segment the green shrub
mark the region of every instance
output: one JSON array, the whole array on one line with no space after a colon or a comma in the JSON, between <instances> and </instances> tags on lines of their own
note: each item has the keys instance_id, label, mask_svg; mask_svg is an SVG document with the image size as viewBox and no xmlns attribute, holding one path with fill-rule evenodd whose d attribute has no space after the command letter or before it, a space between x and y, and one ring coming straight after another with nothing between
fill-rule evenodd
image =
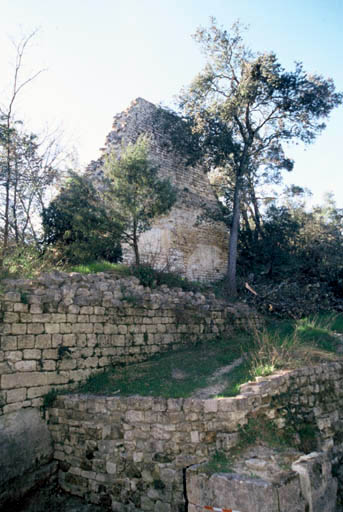
<instances>
[{"instance_id":1,"label":"green shrub","mask_svg":"<svg viewBox=\"0 0 343 512\"><path fill-rule=\"evenodd\" d=\"M181 276L174 272L168 272L156 270L152 267L148 265L136 265L132 267L132 271L133 275L139 279L141 284L147 287L154 288L157 286L165 285L170 288L174 288L176 287L180 288L184 291L193 291L195 292L204 290L204 287Z\"/></svg>"},{"instance_id":2,"label":"green shrub","mask_svg":"<svg viewBox=\"0 0 343 512\"><path fill-rule=\"evenodd\" d=\"M56 398L58 394L58 391L54 388L52 388L43 398L43 409L47 409L47 408L51 407Z\"/></svg>"},{"instance_id":3,"label":"green shrub","mask_svg":"<svg viewBox=\"0 0 343 512\"><path fill-rule=\"evenodd\" d=\"M71 263L82 263L90 260L105 259L114 263L122 258L120 245L121 229L120 223L112 218L108 212L103 201L91 182L88 178L81 176L71 172L69 177L59 194L43 212L42 217L45 245L54 246L59 253L63 261Z\"/></svg>"}]
</instances>

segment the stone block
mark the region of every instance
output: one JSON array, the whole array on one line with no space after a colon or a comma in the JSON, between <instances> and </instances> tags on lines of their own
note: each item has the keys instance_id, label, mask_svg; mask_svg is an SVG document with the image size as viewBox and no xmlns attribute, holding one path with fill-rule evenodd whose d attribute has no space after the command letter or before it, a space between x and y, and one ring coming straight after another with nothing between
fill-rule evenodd
<instances>
[{"instance_id":1,"label":"stone block","mask_svg":"<svg viewBox=\"0 0 343 512\"><path fill-rule=\"evenodd\" d=\"M19 361L15 363L15 367L17 371L22 372L33 372L37 370L37 361L35 360L28 360L24 361Z\"/></svg>"},{"instance_id":2,"label":"stone block","mask_svg":"<svg viewBox=\"0 0 343 512\"><path fill-rule=\"evenodd\" d=\"M28 312L29 308L28 304L20 303L14 303L14 307L13 311L16 312L20 312L24 313Z\"/></svg>"},{"instance_id":3,"label":"stone block","mask_svg":"<svg viewBox=\"0 0 343 512\"><path fill-rule=\"evenodd\" d=\"M26 387L30 387L47 385L48 378L47 374L38 372L34 372L30 373L23 372L23 373L10 374L2 376L1 383L3 389L9 389Z\"/></svg>"},{"instance_id":4,"label":"stone block","mask_svg":"<svg viewBox=\"0 0 343 512\"><path fill-rule=\"evenodd\" d=\"M21 293L15 292L6 292L4 296L4 301L13 302L20 302L21 299L20 294Z\"/></svg>"},{"instance_id":5,"label":"stone block","mask_svg":"<svg viewBox=\"0 0 343 512\"><path fill-rule=\"evenodd\" d=\"M56 361L52 360L43 360L42 363L42 370L45 371L55 371L56 369Z\"/></svg>"},{"instance_id":6,"label":"stone block","mask_svg":"<svg viewBox=\"0 0 343 512\"><path fill-rule=\"evenodd\" d=\"M1 345L0 345L2 350L6 351L9 350L15 350L18 348L17 337L18 336L2 335L0 339Z\"/></svg>"},{"instance_id":7,"label":"stone block","mask_svg":"<svg viewBox=\"0 0 343 512\"><path fill-rule=\"evenodd\" d=\"M20 351L5 351L5 359L10 362L14 362L22 360L23 356L22 352Z\"/></svg>"},{"instance_id":8,"label":"stone block","mask_svg":"<svg viewBox=\"0 0 343 512\"><path fill-rule=\"evenodd\" d=\"M26 334L28 335L18 335L17 337L18 349L25 349L34 348L35 344L35 336L31 334L32 335Z\"/></svg>"},{"instance_id":9,"label":"stone block","mask_svg":"<svg viewBox=\"0 0 343 512\"><path fill-rule=\"evenodd\" d=\"M32 320L32 315L30 313L24 312L25 313L20 313L20 322L23 323L30 323Z\"/></svg>"},{"instance_id":10,"label":"stone block","mask_svg":"<svg viewBox=\"0 0 343 512\"><path fill-rule=\"evenodd\" d=\"M32 314L32 322L35 323L49 323L50 321L51 316L50 313L44 313L40 314Z\"/></svg>"},{"instance_id":11,"label":"stone block","mask_svg":"<svg viewBox=\"0 0 343 512\"><path fill-rule=\"evenodd\" d=\"M117 465L116 463L111 461L107 461L106 464L106 470L108 474L112 475L116 474L117 470Z\"/></svg>"},{"instance_id":12,"label":"stone block","mask_svg":"<svg viewBox=\"0 0 343 512\"><path fill-rule=\"evenodd\" d=\"M72 327L73 333L83 333L81 334L93 333L93 324L85 323L74 323Z\"/></svg>"},{"instance_id":13,"label":"stone block","mask_svg":"<svg viewBox=\"0 0 343 512\"><path fill-rule=\"evenodd\" d=\"M63 338L64 337L60 334L52 334L51 337L51 344L52 348L55 348L62 344Z\"/></svg>"},{"instance_id":14,"label":"stone block","mask_svg":"<svg viewBox=\"0 0 343 512\"><path fill-rule=\"evenodd\" d=\"M12 324L10 323L0 323L0 334L4 335L8 335L12 334Z\"/></svg>"},{"instance_id":15,"label":"stone block","mask_svg":"<svg viewBox=\"0 0 343 512\"><path fill-rule=\"evenodd\" d=\"M35 349L25 349L23 352L24 359L33 359L37 360L41 359L41 350Z\"/></svg>"},{"instance_id":16,"label":"stone block","mask_svg":"<svg viewBox=\"0 0 343 512\"><path fill-rule=\"evenodd\" d=\"M94 313L94 307L92 306L82 306L80 309L80 314L83 315L90 315Z\"/></svg>"},{"instance_id":17,"label":"stone block","mask_svg":"<svg viewBox=\"0 0 343 512\"><path fill-rule=\"evenodd\" d=\"M5 405L3 408L3 413L5 417L9 417L5 415L8 415L14 412L18 412L25 407L27 407L31 406L31 401L28 401L26 400L22 402L15 402L11 404ZM0 415L0 419L1 421L1 417Z\"/></svg>"},{"instance_id":18,"label":"stone block","mask_svg":"<svg viewBox=\"0 0 343 512\"><path fill-rule=\"evenodd\" d=\"M76 368L77 362L73 359L62 359L58 364L58 369L61 370L72 370Z\"/></svg>"},{"instance_id":19,"label":"stone block","mask_svg":"<svg viewBox=\"0 0 343 512\"><path fill-rule=\"evenodd\" d=\"M131 410L129 411L127 411L125 415L125 419L127 422L135 424L135 423L144 421L144 413L143 411Z\"/></svg>"},{"instance_id":20,"label":"stone block","mask_svg":"<svg viewBox=\"0 0 343 512\"><path fill-rule=\"evenodd\" d=\"M100 323L94 323L94 333L99 334L105 333L104 332L104 325Z\"/></svg>"},{"instance_id":21,"label":"stone block","mask_svg":"<svg viewBox=\"0 0 343 512\"><path fill-rule=\"evenodd\" d=\"M14 389L6 392L6 398L8 404L12 403L25 401L27 397L27 392L26 388L22 388L18 389Z\"/></svg>"},{"instance_id":22,"label":"stone block","mask_svg":"<svg viewBox=\"0 0 343 512\"><path fill-rule=\"evenodd\" d=\"M27 398L30 399L45 396L43 395L47 394L50 388L49 386L40 386L38 387L33 387L28 389L27 392Z\"/></svg>"},{"instance_id":23,"label":"stone block","mask_svg":"<svg viewBox=\"0 0 343 512\"><path fill-rule=\"evenodd\" d=\"M28 334L40 334L44 333L44 324L40 323L30 323L32 324L28 324Z\"/></svg>"},{"instance_id":24,"label":"stone block","mask_svg":"<svg viewBox=\"0 0 343 512\"><path fill-rule=\"evenodd\" d=\"M190 434L191 439L191 443L199 443L200 441L200 436L198 431L191 431Z\"/></svg>"},{"instance_id":25,"label":"stone block","mask_svg":"<svg viewBox=\"0 0 343 512\"><path fill-rule=\"evenodd\" d=\"M76 344L76 338L75 334L63 334L63 338L62 336L63 341L63 345L70 347L74 347Z\"/></svg>"},{"instance_id":26,"label":"stone block","mask_svg":"<svg viewBox=\"0 0 343 512\"><path fill-rule=\"evenodd\" d=\"M62 313L55 313L51 314L50 322L52 323L62 323L66 322L66 314Z\"/></svg>"},{"instance_id":27,"label":"stone block","mask_svg":"<svg viewBox=\"0 0 343 512\"><path fill-rule=\"evenodd\" d=\"M80 323L88 323L90 322L89 317L89 315L81 315L81 314L77 316L77 322Z\"/></svg>"},{"instance_id":28,"label":"stone block","mask_svg":"<svg viewBox=\"0 0 343 512\"><path fill-rule=\"evenodd\" d=\"M214 399L207 399L205 400L204 401L204 413L216 413L218 409L218 400Z\"/></svg>"},{"instance_id":29,"label":"stone block","mask_svg":"<svg viewBox=\"0 0 343 512\"><path fill-rule=\"evenodd\" d=\"M118 326L114 324L106 324L103 326L103 330L104 334L117 334L118 332Z\"/></svg>"},{"instance_id":30,"label":"stone block","mask_svg":"<svg viewBox=\"0 0 343 512\"><path fill-rule=\"evenodd\" d=\"M52 343L52 338L50 334L40 334L36 336L35 347L38 349L47 349L51 347Z\"/></svg>"},{"instance_id":31,"label":"stone block","mask_svg":"<svg viewBox=\"0 0 343 512\"><path fill-rule=\"evenodd\" d=\"M97 315L104 315L106 311L106 309L104 307L96 306L94 308L94 314Z\"/></svg>"},{"instance_id":32,"label":"stone block","mask_svg":"<svg viewBox=\"0 0 343 512\"><path fill-rule=\"evenodd\" d=\"M80 362L79 360L79 367L82 368L97 368L98 366L98 357L90 357L86 359L82 359Z\"/></svg>"},{"instance_id":33,"label":"stone block","mask_svg":"<svg viewBox=\"0 0 343 512\"><path fill-rule=\"evenodd\" d=\"M57 323L46 323L45 326L45 332L49 334L56 334L60 333L60 325Z\"/></svg>"},{"instance_id":34,"label":"stone block","mask_svg":"<svg viewBox=\"0 0 343 512\"><path fill-rule=\"evenodd\" d=\"M125 336L123 335L114 335L113 338L113 345L118 346L125 346Z\"/></svg>"},{"instance_id":35,"label":"stone block","mask_svg":"<svg viewBox=\"0 0 343 512\"><path fill-rule=\"evenodd\" d=\"M69 372L64 372L58 374L54 372L50 372L45 374L45 382L41 385L46 385L53 386L67 384L69 381ZM35 385L34 383L33 386Z\"/></svg>"},{"instance_id":36,"label":"stone block","mask_svg":"<svg viewBox=\"0 0 343 512\"><path fill-rule=\"evenodd\" d=\"M27 326L26 324L14 323L12 325L12 332L14 335L19 334L19 335L23 335L27 333ZM30 323L29 325L31 325Z\"/></svg>"},{"instance_id":37,"label":"stone block","mask_svg":"<svg viewBox=\"0 0 343 512\"><path fill-rule=\"evenodd\" d=\"M67 334L72 333L72 324L68 323L61 323L60 326L60 333L63 334Z\"/></svg>"},{"instance_id":38,"label":"stone block","mask_svg":"<svg viewBox=\"0 0 343 512\"><path fill-rule=\"evenodd\" d=\"M77 315L69 313L68 312L66 320L68 323L72 323L72 324L77 322Z\"/></svg>"},{"instance_id":39,"label":"stone block","mask_svg":"<svg viewBox=\"0 0 343 512\"><path fill-rule=\"evenodd\" d=\"M35 314L39 314L43 313L43 308L41 304L31 304L30 307L30 313Z\"/></svg>"}]
</instances>

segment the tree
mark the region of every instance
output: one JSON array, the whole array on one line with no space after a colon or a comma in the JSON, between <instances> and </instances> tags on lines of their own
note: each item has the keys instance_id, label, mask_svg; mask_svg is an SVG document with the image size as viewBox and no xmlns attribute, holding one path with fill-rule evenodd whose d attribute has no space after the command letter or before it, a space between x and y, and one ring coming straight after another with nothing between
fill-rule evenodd
<instances>
[{"instance_id":1,"label":"tree","mask_svg":"<svg viewBox=\"0 0 343 512\"><path fill-rule=\"evenodd\" d=\"M157 172L157 168L153 166L148 156L149 144L147 136L143 135L139 137L135 143L130 143L126 148L122 148L120 158L114 150L105 157L105 172L110 182L110 186L108 194L109 206L114 217L118 219L123 229L122 240L133 248L136 266L140 264L140 260L138 243L140 235L151 227L152 219L169 211L176 199L176 193L174 188L168 180L159 180Z\"/></svg>"},{"instance_id":2,"label":"tree","mask_svg":"<svg viewBox=\"0 0 343 512\"><path fill-rule=\"evenodd\" d=\"M39 243L39 216L46 202L50 187L54 185L60 176L59 166L61 153L54 137L47 141L39 140L38 136L32 133L25 132L21 122L16 121L11 129L10 142L10 153L8 154L8 139L6 135L7 125L2 132L0 124L0 195L1 200L0 213L0 231L2 235L5 250L10 241L17 245L33 240L38 247ZM7 170L10 165L10 176Z\"/></svg>"},{"instance_id":3,"label":"tree","mask_svg":"<svg viewBox=\"0 0 343 512\"><path fill-rule=\"evenodd\" d=\"M310 143L326 127L322 120L328 117L332 109L342 103L343 95L335 92L333 80L305 73L301 63L296 63L294 71L285 71L278 61L274 53L254 54L243 43L239 24L234 24L230 33L218 27L213 17L209 29L199 28L194 37L201 46L207 60L205 68L180 95L180 106L184 115L193 122L193 130L200 138L204 158L208 165L219 167L229 176L232 183L233 209L230 231L228 270L228 295L233 296L237 294L236 280L237 246L241 213L242 196L249 194L254 202L254 184L262 179L278 180L282 169L290 171L294 163L284 155L284 143L294 140ZM255 200L255 218L257 213Z\"/></svg>"},{"instance_id":4,"label":"tree","mask_svg":"<svg viewBox=\"0 0 343 512\"><path fill-rule=\"evenodd\" d=\"M20 73L22 68L23 58L26 50L31 40L35 36L36 30L27 36L24 36L16 46L16 55L12 85L12 90L7 107L0 109L1 133L1 175L5 192L4 212L3 243L4 251L7 248L9 239L10 231L11 203L16 202L17 196L18 168L17 164L18 162L16 153L17 143L17 135L16 122L14 116L14 105L17 98L22 89L39 75L43 71L41 70L26 78L20 80ZM16 222L16 216L13 221Z\"/></svg>"},{"instance_id":5,"label":"tree","mask_svg":"<svg viewBox=\"0 0 343 512\"><path fill-rule=\"evenodd\" d=\"M103 259L114 262L118 261L121 256L120 240L121 232L121 225L111 218L99 194L88 179L70 171L69 177L57 196L42 213L42 221L44 232L44 245L53 246L60 250L64 260L74 263L92 260Z\"/></svg>"}]
</instances>

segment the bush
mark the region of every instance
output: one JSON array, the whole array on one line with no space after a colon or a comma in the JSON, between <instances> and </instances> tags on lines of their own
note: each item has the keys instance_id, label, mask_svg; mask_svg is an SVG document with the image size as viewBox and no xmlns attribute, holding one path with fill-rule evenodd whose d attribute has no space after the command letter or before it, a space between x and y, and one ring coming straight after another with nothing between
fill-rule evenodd
<instances>
[{"instance_id":1,"label":"bush","mask_svg":"<svg viewBox=\"0 0 343 512\"><path fill-rule=\"evenodd\" d=\"M180 288L184 291L195 291L193 292L201 291L203 287L196 283L190 281L182 277L175 273L171 272L167 272L156 270L152 267L148 265L139 265L132 267L132 271L133 275L139 279L141 284L147 287L154 288L158 286L165 285L170 288L174 288L176 287Z\"/></svg>"},{"instance_id":2,"label":"bush","mask_svg":"<svg viewBox=\"0 0 343 512\"><path fill-rule=\"evenodd\" d=\"M7 250L3 261L3 265L0 271L0 278L14 277L30 278L34 277L42 272L50 271L54 266L54 255L49 251L43 252L37 248L37 246L33 244L24 244L18 246L12 247Z\"/></svg>"},{"instance_id":3,"label":"bush","mask_svg":"<svg viewBox=\"0 0 343 512\"><path fill-rule=\"evenodd\" d=\"M42 219L44 234L44 241L46 245L55 247L65 262L72 263L82 263L90 260L105 259L111 262L116 262L121 259L121 251L120 244L121 228L118 222L110 217L99 195L89 179L70 172L70 177L58 195L43 212Z\"/></svg>"}]
</instances>

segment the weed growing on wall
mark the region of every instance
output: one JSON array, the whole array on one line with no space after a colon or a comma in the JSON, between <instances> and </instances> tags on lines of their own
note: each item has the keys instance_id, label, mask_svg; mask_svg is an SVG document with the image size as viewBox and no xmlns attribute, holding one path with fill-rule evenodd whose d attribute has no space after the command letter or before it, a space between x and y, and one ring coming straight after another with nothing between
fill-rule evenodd
<instances>
[{"instance_id":1,"label":"weed growing on wall","mask_svg":"<svg viewBox=\"0 0 343 512\"><path fill-rule=\"evenodd\" d=\"M52 388L43 398L43 403L42 407L44 411L50 407L51 407L56 398L58 394L58 390L57 392L56 388Z\"/></svg>"}]
</instances>

